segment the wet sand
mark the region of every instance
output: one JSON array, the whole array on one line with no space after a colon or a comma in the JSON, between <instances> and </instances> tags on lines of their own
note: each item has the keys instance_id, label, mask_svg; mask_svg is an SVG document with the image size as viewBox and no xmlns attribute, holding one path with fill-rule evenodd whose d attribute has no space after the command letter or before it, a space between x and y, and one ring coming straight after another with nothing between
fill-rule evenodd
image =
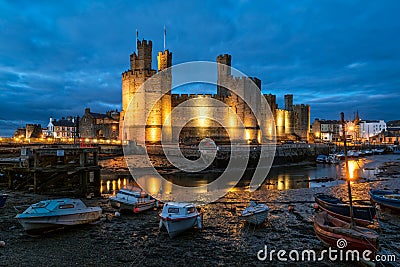
<instances>
[{"instance_id":1,"label":"wet sand","mask_svg":"<svg viewBox=\"0 0 400 267\"><path fill-rule=\"evenodd\" d=\"M313 232L313 193L324 192L347 198L347 188L345 184L331 187L309 188L282 190L257 191L251 194L240 188L229 193L217 202L204 206L204 229L190 231L171 240L166 233L158 231L158 211L153 210L138 214L124 214L120 217L113 217L115 211L109 204L107 198L85 199L87 205L100 205L103 209L103 217L98 223L53 232L39 237L27 236L15 218L16 213L12 206L33 203L47 198L44 196L0 190L0 192L9 194L6 207L0 210L0 240L4 240L6 244L0 251L0 266L70 266L75 265L98 266L258 266L287 266L288 264L276 260L262 262L257 259L257 252L267 245L269 250L313 249L318 252L324 248ZM381 245L384 250L400 253L400 215L393 214L389 211L379 212L379 223L374 226L381 235ZM368 192L370 188L400 188L400 181L397 176L400 171L400 162L389 163L377 181L352 183L354 199L369 199ZM267 202L270 208L269 221L258 228L239 220L237 216L251 198ZM314 266L353 266L354 263L325 261L314 263ZM308 266L303 262L289 262L291 266ZM294 206L292 213L287 209L290 201ZM229 204L240 200L244 204Z\"/></svg>"}]
</instances>

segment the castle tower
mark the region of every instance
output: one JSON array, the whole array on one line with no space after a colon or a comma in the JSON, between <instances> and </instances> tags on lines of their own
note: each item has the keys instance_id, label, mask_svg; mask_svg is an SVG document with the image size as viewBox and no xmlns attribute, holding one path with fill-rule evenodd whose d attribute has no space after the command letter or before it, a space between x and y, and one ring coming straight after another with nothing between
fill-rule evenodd
<instances>
[{"instance_id":1,"label":"castle tower","mask_svg":"<svg viewBox=\"0 0 400 267\"><path fill-rule=\"evenodd\" d=\"M130 69L122 73L122 109L120 119L120 139L136 141L137 144L142 145L146 143L160 143L162 134L161 130L163 125L166 125L166 140L171 140L171 122L165 122L171 112L171 93L170 93L172 81L170 70L164 71L152 78L152 76L156 74L156 70L152 69L152 41L143 40L137 42L137 53L130 54ZM172 66L172 53L167 50L158 53L158 71L165 70ZM144 88L139 89L144 84ZM150 78L151 80L145 83Z\"/></svg>"},{"instance_id":2,"label":"castle tower","mask_svg":"<svg viewBox=\"0 0 400 267\"><path fill-rule=\"evenodd\" d=\"M148 79L156 73L156 71L152 69L151 65L152 61L152 41L138 40L137 45L138 54L134 53L130 55L130 69L122 73L122 109L120 119L120 140L124 139L127 140L137 140L138 143L143 143L147 136L142 136L142 133L138 130L145 125L124 125L124 120L129 116L134 119L129 121L139 121L144 118L148 108L146 105L146 97L148 97L146 92L144 92L140 95L135 95L135 103L131 103L134 95L136 94L140 86ZM129 105L133 105L130 109L129 114L125 114ZM160 124L156 120L154 123Z\"/></svg>"},{"instance_id":3,"label":"castle tower","mask_svg":"<svg viewBox=\"0 0 400 267\"><path fill-rule=\"evenodd\" d=\"M130 60L131 70L151 70L152 58L152 41L142 40L143 41L138 40L137 43L137 51L138 53L137 56L135 51L130 57Z\"/></svg>"},{"instance_id":4,"label":"castle tower","mask_svg":"<svg viewBox=\"0 0 400 267\"><path fill-rule=\"evenodd\" d=\"M284 96L285 108L285 110L292 111L293 109L293 96L292 94L288 94Z\"/></svg>"},{"instance_id":5,"label":"castle tower","mask_svg":"<svg viewBox=\"0 0 400 267\"><path fill-rule=\"evenodd\" d=\"M158 52L157 60L158 62L158 71L161 71L168 68L172 66L172 53L168 51L170 50L166 50L163 52Z\"/></svg>"},{"instance_id":6,"label":"castle tower","mask_svg":"<svg viewBox=\"0 0 400 267\"><path fill-rule=\"evenodd\" d=\"M217 94L219 97L228 96L230 95L230 91L226 88L223 85L227 83L228 80L231 76L231 55L227 54L223 54L225 55L221 55L217 56L216 60L218 64L218 79Z\"/></svg>"},{"instance_id":7,"label":"castle tower","mask_svg":"<svg viewBox=\"0 0 400 267\"><path fill-rule=\"evenodd\" d=\"M171 70L169 69L172 65L172 53L167 50L162 51L158 52L157 60L158 62L158 72L163 71L157 75L161 77L160 84L161 92L162 96L161 101L161 120L164 128L162 139L167 142L172 140L172 120L169 116L171 113L172 108L171 99L171 95L172 77Z\"/></svg>"}]
</instances>

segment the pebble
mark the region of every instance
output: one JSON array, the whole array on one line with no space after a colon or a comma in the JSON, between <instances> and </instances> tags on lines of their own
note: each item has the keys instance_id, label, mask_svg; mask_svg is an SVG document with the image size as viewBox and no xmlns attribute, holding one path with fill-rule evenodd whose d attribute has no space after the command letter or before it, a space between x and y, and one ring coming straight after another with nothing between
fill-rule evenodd
<instances>
[{"instance_id":1,"label":"pebble","mask_svg":"<svg viewBox=\"0 0 400 267\"><path fill-rule=\"evenodd\" d=\"M6 244L5 241L0 241L0 247L5 247Z\"/></svg>"}]
</instances>

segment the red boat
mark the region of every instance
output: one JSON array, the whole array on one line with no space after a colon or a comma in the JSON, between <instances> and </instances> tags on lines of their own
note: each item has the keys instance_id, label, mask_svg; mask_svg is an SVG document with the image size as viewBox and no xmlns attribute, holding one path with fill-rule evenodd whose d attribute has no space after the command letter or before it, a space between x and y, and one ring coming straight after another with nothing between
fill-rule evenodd
<instances>
[{"instance_id":1,"label":"red boat","mask_svg":"<svg viewBox=\"0 0 400 267\"><path fill-rule=\"evenodd\" d=\"M350 223L343 221L330 215L325 211L323 212L316 213L314 220L314 229L317 236L325 245L333 248L347 250L356 250L360 252L360 257L365 250L369 250L373 253L369 255L372 260L374 258L378 249L378 234L372 230L363 227L355 226L350 227ZM343 239L348 242L339 246L338 239Z\"/></svg>"}]
</instances>

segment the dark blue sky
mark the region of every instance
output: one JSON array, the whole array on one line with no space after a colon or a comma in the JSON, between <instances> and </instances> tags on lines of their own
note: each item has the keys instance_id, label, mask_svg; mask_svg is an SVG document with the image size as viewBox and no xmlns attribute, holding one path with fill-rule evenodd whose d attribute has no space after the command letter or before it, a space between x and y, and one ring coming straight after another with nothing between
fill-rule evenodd
<instances>
[{"instance_id":1,"label":"dark blue sky","mask_svg":"<svg viewBox=\"0 0 400 267\"><path fill-rule=\"evenodd\" d=\"M36 5L34 1L0 1L0 136L10 135L21 123L34 122L46 124L49 116L58 117L70 115L82 115L86 106L97 112L120 108L121 96L121 73L129 67L129 56L135 49L135 30L139 29L139 37L153 40L153 58L163 47L163 25L167 27L167 46L173 53L174 64L197 60L214 60L219 53L232 53L232 66L251 76L261 78L263 92L277 94L281 108L284 93L293 93L295 103L306 103L311 105L311 118L337 119L342 110L350 119L357 109L362 119L400 119L399 109L400 83L400 1L353 1L349 0L315 1L308 0L290 1L234 1L42 1Z\"/></svg>"}]
</instances>

